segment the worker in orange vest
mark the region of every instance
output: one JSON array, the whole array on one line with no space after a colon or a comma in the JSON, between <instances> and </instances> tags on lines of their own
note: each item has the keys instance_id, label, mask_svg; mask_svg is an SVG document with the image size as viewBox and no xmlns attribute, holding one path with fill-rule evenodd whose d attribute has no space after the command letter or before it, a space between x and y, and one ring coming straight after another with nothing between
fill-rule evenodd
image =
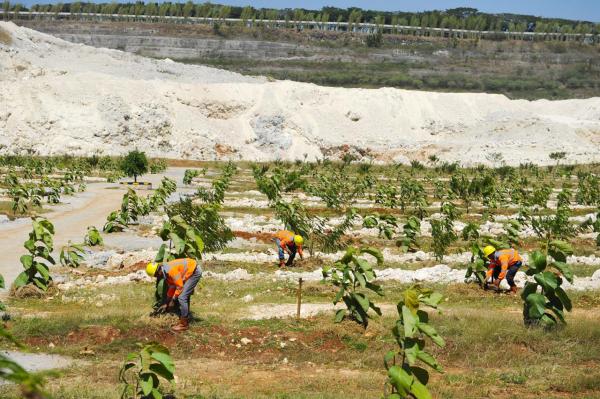
<instances>
[{"instance_id":1,"label":"worker in orange vest","mask_svg":"<svg viewBox=\"0 0 600 399\"><path fill-rule=\"evenodd\" d=\"M304 241L303 237L285 229L275 234L273 240L277 245L279 260L279 267L287 266L291 266L297 252L302 260L303 258L303 253L302 248ZM285 263L285 252L289 255L288 261Z\"/></svg>"},{"instance_id":2,"label":"worker in orange vest","mask_svg":"<svg viewBox=\"0 0 600 399\"><path fill-rule=\"evenodd\" d=\"M162 263L149 262L145 270L149 276L156 277L159 281L164 278L168 287L167 292L159 309L162 312L172 309L177 301L180 309L180 318L178 323L172 327L172 331L179 332L189 329L189 318L190 298L202 276L202 271L198 261L190 258L184 258Z\"/></svg>"},{"instance_id":3,"label":"worker in orange vest","mask_svg":"<svg viewBox=\"0 0 600 399\"><path fill-rule=\"evenodd\" d=\"M483 250L484 255L488 258L489 262L488 270L486 274L486 281L491 278L494 279L493 283L497 289L502 281L505 277L510 287L510 291L513 293L517 293L517 288L514 282L514 278L517 272L522 265L522 259L519 255L517 249L509 249L497 250L492 246L486 246Z\"/></svg>"}]
</instances>

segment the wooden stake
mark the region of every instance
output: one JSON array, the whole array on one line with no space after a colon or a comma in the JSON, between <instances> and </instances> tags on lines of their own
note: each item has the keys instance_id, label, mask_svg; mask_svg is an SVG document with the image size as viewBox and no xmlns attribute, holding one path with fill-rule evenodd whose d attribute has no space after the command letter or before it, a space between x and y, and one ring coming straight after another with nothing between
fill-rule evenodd
<instances>
[{"instance_id":1,"label":"wooden stake","mask_svg":"<svg viewBox=\"0 0 600 399\"><path fill-rule=\"evenodd\" d=\"M302 278L299 278L299 284L297 292L297 311L296 318L299 319L300 319L301 311L302 291L302 285L303 281Z\"/></svg>"}]
</instances>

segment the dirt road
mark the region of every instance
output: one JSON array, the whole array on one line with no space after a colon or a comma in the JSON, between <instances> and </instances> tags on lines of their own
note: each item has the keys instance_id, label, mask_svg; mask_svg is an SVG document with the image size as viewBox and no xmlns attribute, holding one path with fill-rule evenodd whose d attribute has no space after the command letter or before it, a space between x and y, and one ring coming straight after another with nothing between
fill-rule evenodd
<instances>
[{"instance_id":1,"label":"dirt road","mask_svg":"<svg viewBox=\"0 0 600 399\"><path fill-rule=\"evenodd\" d=\"M89 183L87 191L72 197L63 197L65 203L52 207L50 212L43 214L54 224L56 233L54 242L55 250L58 250L70 240L77 243L82 242L88 226L94 225L100 229L106 220L108 214L119 207L125 188L119 188L117 184L95 183ZM19 259L25 252L23 244L31 230L31 223L29 219L25 219L0 225L0 273L5 277L7 289L22 270Z\"/></svg>"},{"instance_id":2,"label":"dirt road","mask_svg":"<svg viewBox=\"0 0 600 399\"><path fill-rule=\"evenodd\" d=\"M123 195L126 191L126 187L118 184L102 183L89 183L87 191L72 197L62 197L63 203L51 207L49 212L43 214L54 224L56 233L54 237L55 258L58 263L59 249L70 240L76 243L82 243L88 226L96 226L99 230L103 226L109 213L120 208ZM7 289L22 270L19 259L25 252L23 245L31 229L31 219L24 218L16 221L0 225L0 273L4 276ZM153 187L158 187L163 176L169 177L181 183L185 168L169 168L164 174L146 175L141 180L152 183Z\"/></svg>"}]
</instances>

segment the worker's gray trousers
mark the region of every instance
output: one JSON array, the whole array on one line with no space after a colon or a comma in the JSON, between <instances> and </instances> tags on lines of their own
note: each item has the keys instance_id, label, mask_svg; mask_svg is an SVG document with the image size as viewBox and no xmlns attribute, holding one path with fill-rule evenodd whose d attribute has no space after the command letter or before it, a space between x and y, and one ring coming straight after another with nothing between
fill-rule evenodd
<instances>
[{"instance_id":1,"label":"worker's gray trousers","mask_svg":"<svg viewBox=\"0 0 600 399\"><path fill-rule=\"evenodd\" d=\"M185 281L182 292L178 297L178 301L180 308L180 316L183 318L189 318L189 312L191 295L193 294L196 287L202 276L202 272L199 262L194 271L188 280Z\"/></svg>"}]
</instances>

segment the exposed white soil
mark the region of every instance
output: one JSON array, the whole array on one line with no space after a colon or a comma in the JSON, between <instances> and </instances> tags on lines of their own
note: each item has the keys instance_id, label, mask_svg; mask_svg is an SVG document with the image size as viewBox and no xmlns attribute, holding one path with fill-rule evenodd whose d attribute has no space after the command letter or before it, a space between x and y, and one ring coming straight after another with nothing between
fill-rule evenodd
<instances>
[{"instance_id":1,"label":"exposed white soil","mask_svg":"<svg viewBox=\"0 0 600 399\"><path fill-rule=\"evenodd\" d=\"M428 155L436 154L444 161L459 161L464 164L487 163L486 154L501 153L509 165L523 162L550 163L550 152L565 151L570 162L591 162L600 160L600 98L557 101L511 100L502 95L475 93L438 93L387 88L375 89L334 88L287 81L270 81L211 68L150 59L123 52L70 43L8 22L0 22L0 29L11 38L0 45L0 153L70 154L74 155L121 154L135 147L153 156L173 158L269 160L334 157L349 152L380 162L407 162L411 159L426 160Z\"/></svg>"},{"instance_id":2,"label":"exposed white soil","mask_svg":"<svg viewBox=\"0 0 600 399\"><path fill-rule=\"evenodd\" d=\"M2 353L11 359L16 362L26 370L30 372L39 372L56 369L62 369L67 367L74 363L72 359L62 356L50 354L36 353L29 353L17 351L2 351ZM7 383L3 380L0 385Z\"/></svg>"}]
</instances>

